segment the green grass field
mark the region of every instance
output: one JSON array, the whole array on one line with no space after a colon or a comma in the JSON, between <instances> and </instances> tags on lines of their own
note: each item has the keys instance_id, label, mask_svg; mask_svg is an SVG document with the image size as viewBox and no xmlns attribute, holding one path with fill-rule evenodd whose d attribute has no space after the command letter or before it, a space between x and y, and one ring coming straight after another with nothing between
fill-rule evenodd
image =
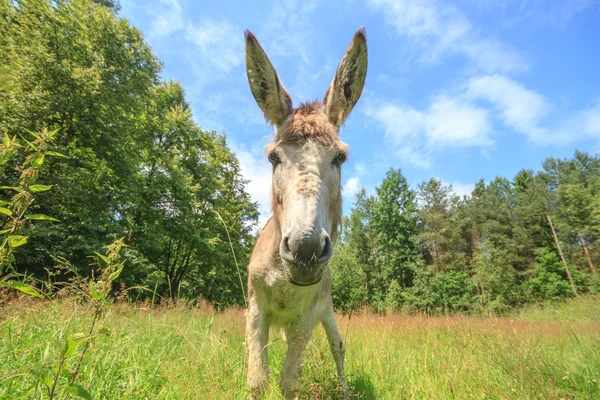
<instances>
[{"instance_id":1,"label":"green grass field","mask_svg":"<svg viewBox=\"0 0 600 400\"><path fill-rule=\"evenodd\" d=\"M339 317L340 330L346 338L346 365L352 392L356 398L369 399L600 399L600 297L587 297L559 306L530 309L512 317L499 318L354 315L351 319ZM117 305L98 324L108 326L112 334L95 337L86 353L77 382L89 390L94 399L246 399L245 376L244 311L231 310L223 313L180 307L149 308ZM91 315L83 308L68 302L40 302L23 299L0 308L0 399L48 398L47 390L32 375L54 376L62 343L71 335L89 330ZM305 356L302 399L336 398L335 369L322 328L318 327ZM272 332L270 345L271 385L267 398L278 399L277 383L285 349L278 333ZM77 362L75 356L65 364L65 374L58 381L65 382ZM64 393L55 398L66 398Z\"/></svg>"}]
</instances>

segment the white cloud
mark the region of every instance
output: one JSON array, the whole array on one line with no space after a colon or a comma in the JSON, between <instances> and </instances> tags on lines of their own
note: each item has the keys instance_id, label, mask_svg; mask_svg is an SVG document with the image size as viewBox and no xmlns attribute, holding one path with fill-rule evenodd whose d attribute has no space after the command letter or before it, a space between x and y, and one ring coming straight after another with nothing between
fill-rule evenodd
<instances>
[{"instance_id":1,"label":"white cloud","mask_svg":"<svg viewBox=\"0 0 600 400\"><path fill-rule=\"evenodd\" d=\"M518 7L513 4L505 4L506 9L515 11L519 14L515 17L515 22L519 22L523 20L532 20L536 22L548 23L560 27L564 27L571 19L584 12L591 13L597 12L600 8L600 1L596 0L555 0L553 1L545 1L541 7L541 1L519 1Z\"/></svg>"},{"instance_id":2,"label":"white cloud","mask_svg":"<svg viewBox=\"0 0 600 400\"><path fill-rule=\"evenodd\" d=\"M353 177L349 179L348 179L344 185L343 184L342 193L343 197L349 198L353 198L356 194L360 188L359 185L359 177Z\"/></svg>"},{"instance_id":3,"label":"white cloud","mask_svg":"<svg viewBox=\"0 0 600 400\"><path fill-rule=\"evenodd\" d=\"M453 193L460 197L466 196L470 197L471 194L475 187L475 183L463 183L456 181L450 183L452 188Z\"/></svg>"},{"instance_id":4,"label":"white cloud","mask_svg":"<svg viewBox=\"0 0 600 400\"><path fill-rule=\"evenodd\" d=\"M185 38L194 44L198 47L202 56L200 62L204 65L209 65L221 72L225 73L242 64L244 52L243 45L241 38L241 33L236 31L231 24L225 21L206 20L197 25L189 23L185 29Z\"/></svg>"},{"instance_id":5,"label":"white cloud","mask_svg":"<svg viewBox=\"0 0 600 400\"><path fill-rule=\"evenodd\" d=\"M595 106L577 113L573 116L564 129L572 131L571 134L581 132L590 137L596 138L600 138L600 100L598 100Z\"/></svg>"},{"instance_id":6,"label":"white cloud","mask_svg":"<svg viewBox=\"0 0 600 400\"><path fill-rule=\"evenodd\" d=\"M493 119L515 132L524 135L533 143L541 145L560 145L588 138L600 139L600 98L593 106L580 110L559 110L542 95L505 76L495 74L474 77L459 85L452 94L442 94L433 98L427 108L419 110L409 106L381 101L365 108L367 116L379 122L385 129L385 137L395 150L397 157L418 167L427 169L431 167L433 156L441 150L454 148L477 147L486 147L492 145ZM483 148L480 154L487 159L491 159L489 152Z\"/></svg>"},{"instance_id":7,"label":"white cloud","mask_svg":"<svg viewBox=\"0 0 600 400\"><path fill-rule=\"evenodd\" d=\"M600 3L598 0L566 0L562 6L559 13L559 18L565 21L570 19L576 15L584 11L589 8L596 7L596 10L598 10Z\"/></svg>"},{"instance_id":8,"label":"white cloud","mask_svg":"<svg viewBox=\"0 0 600 400\"><path fill-rule=\"evenodd\" d=\"M539 140L543 138L546 132L540 126L543 119L547 114L549 110L549 106L544 97L537 93L522 86L516 82L506 77L498 75L492 75L473 78L468 82L466 92L468 97L485 100L493 105L499 112L502 120L506 125L521 133L525 134L534 140Z\"/></svg>"},{"instance_id":9,"label":"white cloud","mask_svg":"<svg viewBox=\"0 0 600 400\"><path fill-rule=\"evenodd\" d=\"M182 28L183 26L183 15L182 8L178 1L179 0L159 0L160 5L151 11L155 18L151 21L150 34L151 36L160 37L166 36Z\"/></svg>"},{"instance_id":10,"label":"white cloud","mask_svg":"<svg viewBox=\"0 0 600 400\"><path fill-rule=\"evenodd\" d=\"M416 166L428 169L431 165L431 154L447 148L477 147L487 146L493 143L489 136L491 128L487 110L457 98L451 98L447 96L438 96L432 102L427 109L421 111L410 107L388 103L375 107L367 107L366 114L380 123L384 126L386 139L394 146L398 157Z\"/></svg>"},{"instance_id":11,"label":"white cloud","mask_svg":"<svg viewBox=\"0 0 600 400\"><path fill-rule=\"evenodd\" d=\"M484 37L479 33L479 29L472 24L464 13L448 3L431 0L414 1L408 0L369 0L369 4L374 8L384 12L386 22L394 27L400 35L407 36L421 45L423 53L422 60L431 62L449 54L461 54L475 63L477 67L488 72L504 72L527 69L527 64L520 53L496 40Z\"/></svg>"},{"instance_id":12,"label":"white cloud","mask_svg":"<svg viewBox=\"0 0 600 400\"><path fill-rule=\"evenodd\" d=\"M504 76L496 75L471 78L466 84L465 95L470 101L481 101L491 104L498 114L499 118L505 125L526 136L534 143L543 144L564 144L587 137L600 138L600 100L592 107L577 111L557 111L541 94L526 88L518 83Z\"/></svg>"},{"instance_id":13,"label":"white cloud","mask_svg":"<svg viewBox=\"0 0 600 400\"><path fill-rule=\"evenodd\" d=\"M431 105L427 111L424 122L426 135L432 147L450 147L483 146L491 144L491 140L488 137L490 127L487 110L457 99L439 96Z\"/></svg>"},{"instance_id":14,"label":"white cloud","mask_svg":"<svg viewBox=\"0 0 600 400\"><path fill-rule=\"evenodd\" d=\"M214 78L214 74L206 73L207 68L217 72L226 73L242 64L244 52L241 29L236 29L226 20L217 18L213 19L203 19L199 23L193 22L191 18L185 14L183 9L178 0L158 0L158 4L145 5L141 7L152 16L149 33L151 38L162 38L183 31L183 37L196 47L185 47L184 55L193 60L199 60L197 64L203 73L198 75L208 75L210 80Z\"/></svg>"}]
</instances>

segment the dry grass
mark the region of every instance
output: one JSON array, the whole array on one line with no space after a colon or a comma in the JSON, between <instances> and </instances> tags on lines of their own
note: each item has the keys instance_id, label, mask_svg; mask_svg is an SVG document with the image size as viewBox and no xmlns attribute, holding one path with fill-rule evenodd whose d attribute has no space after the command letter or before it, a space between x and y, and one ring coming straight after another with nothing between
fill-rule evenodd
<instances>
[{"instance_id":1,"label":"dry grass","mask_svg":"<svg viewBox=\"0 0 600 400\"><path fill-rule=\"evenodd\" d=\"M469 399L587 399L600 398L600 309L598 296L543 309L531 309L511 318L435 317L397 315L381 316L365 314L339 318L340 329L346 338L347 371L355 398L372 399ZM217 313L208 308L160 307L117 305L101 323L115 331L111 336L96 339L88 352L79 382L91 391L95 399L240 399L246 397L245 374L244 315L240 309ZM84 330L91 317L87 310L70 302L41 303L22 299L0 307L0 399L41 398L41 391L28 371L54 367L61 341L69 335ZM322 328L318 328L305 356L302 397L309 399L337 398L335 369ZM277 376L283 361L285 348L277 333L273 333L269 344L273 386L267 395L268 399L278 399Z\"/></svg>"}]
</instances>

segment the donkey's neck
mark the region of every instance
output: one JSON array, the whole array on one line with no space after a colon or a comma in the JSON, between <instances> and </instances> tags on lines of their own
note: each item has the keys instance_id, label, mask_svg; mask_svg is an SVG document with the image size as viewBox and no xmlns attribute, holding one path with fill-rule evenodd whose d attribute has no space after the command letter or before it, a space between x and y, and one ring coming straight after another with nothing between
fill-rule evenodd
<instances>
[{"instance_id":1,"label":"donkey's neck","mask_svg":"<svg viewBox=\"0 0 600 400\"><path fill-rule=\"evenodd\" d=\"M277 265L281 263L281 258L279 252L279 248L282 236L279 226L274 217L271 217L259 235L254 252L259 254L262 253L267 259L277 261Z\"/></svg>"}]
</instances>

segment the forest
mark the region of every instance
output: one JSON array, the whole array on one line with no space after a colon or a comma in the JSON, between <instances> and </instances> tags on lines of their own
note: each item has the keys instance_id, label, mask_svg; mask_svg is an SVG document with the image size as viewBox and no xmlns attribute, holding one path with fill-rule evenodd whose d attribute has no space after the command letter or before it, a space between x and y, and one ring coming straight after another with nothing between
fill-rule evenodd
<instances>
[{"instance_id":1,"label":"forest","mask_svg":"<svg viewBox=\"0 0 600 400\"><path fill-rule=\"evenodd\" d=\"M428 314L447 313L504 313L528 303L559 300L600 291L600 281L596 272L599 256L597 249L600 217L600 157L577 151L571 159L546 158L540 171L522 170L511 180L499 176L487 183L480 179L470 195L461 198L453 193L451 185L445 185L438 179L421 182L413 191L399 169L390 169L372 197L363 190L358 193L351 214L344 218L342 236L332 263L334 282L334 303L339 309L347 311L366 305L377 311L393 310L420 311Z\"/></svg>"},{"instance_id":2,"label":"forest","mask_svg":"<svg viewBox=\"0 0 600 400\"><path fill-rule=\"evenodd\" d=\"M99 0L20 0L0 2L0 241L0 276L22 276L41 288L54 288L58 282L94 276L100 254L110 244L122 239L125 267L111 289L124 292L131 301L175 298L193 304L201 299L218 308L245 304L246 267L257 232L258 208L246 191L238 160L227 144L226 135L204 130L196 124L181 84L161 79L161 61L153 54L140 31L118 15L118 3ZM342 234L330 264L334 280L333 303L343 313L365 308L382 313L391 310L432 314L451 313L504 313L532 302L557 301L600 291L600 279L596 272L600 259L600 156L578 151L569 159L547 158L538 171L523 170L511 179L498 177L489 182L479 181L470 196L459 197L438 179L408 183L400 169L391 168L372 196L362 189L357 195L350 214L343 219Z\"/></svg>"}]
</instances>

